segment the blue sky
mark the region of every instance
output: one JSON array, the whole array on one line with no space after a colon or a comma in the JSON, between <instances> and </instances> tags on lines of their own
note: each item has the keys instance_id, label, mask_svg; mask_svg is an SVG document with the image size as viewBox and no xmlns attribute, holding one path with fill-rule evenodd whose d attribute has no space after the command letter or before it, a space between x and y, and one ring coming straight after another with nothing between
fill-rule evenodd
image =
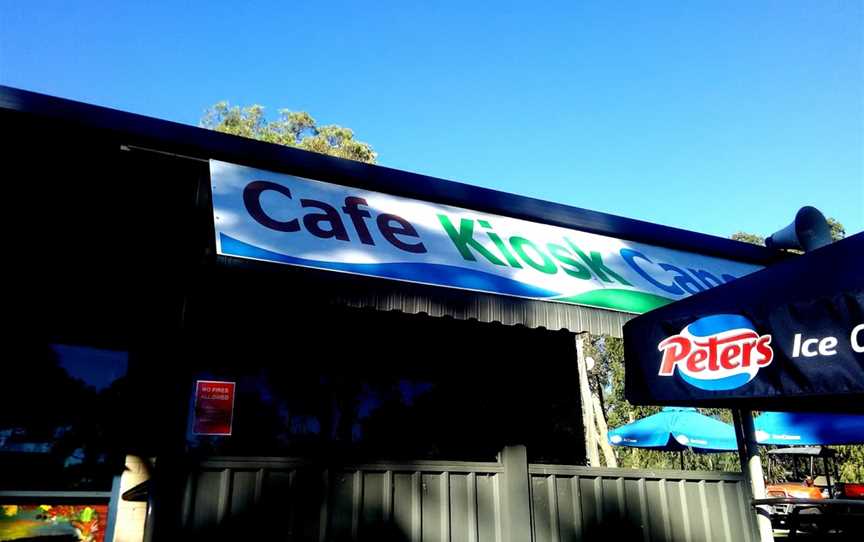
<instances>
[{"instance_id":1,"label":"blue sky","mask_svg":"<svg viewBox=\"0 0 864 542\"><path fill-rule=\"evenodd\" d=\"M207 106L219 100L309 111L320 122L347 125L378 151L383 165L722 236L741 230L767 234L789 223L798 207L809 203L843 222L850 233L864 230L864 3L859 1L623 2L364 2L57 2L5 0L0 4L0 83L196 125Z\"/></svg>"}]
</instances>

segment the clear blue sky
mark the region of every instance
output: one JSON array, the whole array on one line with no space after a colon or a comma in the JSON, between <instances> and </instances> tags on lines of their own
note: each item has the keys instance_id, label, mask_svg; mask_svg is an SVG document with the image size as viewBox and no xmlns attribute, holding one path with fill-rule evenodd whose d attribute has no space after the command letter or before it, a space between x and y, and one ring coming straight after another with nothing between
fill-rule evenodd
<instances>
[{"instance_id":1,"label":"clear blue sky","mask_svg":"<svg viewBox=\"0 0 864 542\"><path fill-rule=\"evenodd\" d=\"M321 122L347 125L380 153L380 164L583 207L724 236L739 230L769 233L789 222L800 205L812 204L844 223L850 233L864 230L864 1L629 2L384 2L57 2L6 0L0 3L0 83L196 125L206 107L218 100L308 111Z\"/></svg>"}]
</instances>

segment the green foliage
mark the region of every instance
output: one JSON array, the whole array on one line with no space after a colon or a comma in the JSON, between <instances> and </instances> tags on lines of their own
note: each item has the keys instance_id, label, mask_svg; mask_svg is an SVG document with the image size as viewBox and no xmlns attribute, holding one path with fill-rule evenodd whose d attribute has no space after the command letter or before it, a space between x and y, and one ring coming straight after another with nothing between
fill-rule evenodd
<instances>
[{"instance_id":1,"label":"green foliage","mask_svg":"<svg viewBox=\"0 0 864 542\"><path fill-rule=\"evenodd\" d=\"M375 163L378 155L369 144L356 140L352 130L338 125L330 125L318 126L314 118L306 112L297 112L284 109L279 110L277 120L267 121L262 105L254 105L245 107L233 106L224 101L216 104L207 110L201 121L201 126L221 132L292 147L367 163Z\"/></svg>"},{"instance_id":2,"label":"green foliage","mask_svg":"<svg viewBox=\"0 0 864 542\"><path fill-rule=\"evenodd\" d=\"M838 450L836 461L838 467L840 480L848 482L864 483L864 446L860 445L850 445L848 446L839 446L833 447Z\"/></svg>"},{"instance_id":3,"label":"green foliage","mask_svg":"<svg viewBox=\"0 0 864 542\"><path fill-rule=\"evenodd\" d=\"M840 222L835 219L831 217L827 217L826 220L828 224L830 229L831 235L833 241L837 241L843 239L846 235L846 231L844 226Z\"/></svg>"},{"instance_id":4,"label":"green foliage","mask_svg":"<svg viewBox=\"0 0 864 542\"><path fill-rule=\"evenodd\" d=\"M755 234L744 232L739 231L731 235L731 239L752 244L764 246L764 242L765 238L761 236Z\"/></svg>"}]
</instances>

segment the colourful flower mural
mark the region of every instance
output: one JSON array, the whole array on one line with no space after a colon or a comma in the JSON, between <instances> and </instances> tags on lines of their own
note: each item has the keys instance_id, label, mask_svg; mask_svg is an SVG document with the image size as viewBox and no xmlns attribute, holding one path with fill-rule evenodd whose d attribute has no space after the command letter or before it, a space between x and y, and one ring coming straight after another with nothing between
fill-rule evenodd
<instances>
[{"instance_id":1,"label":"colourful flower mural","mask_svg":"<svg viewBox=\"0 0 864 542\"><path fill-rule=\"evenodd\" d=\"M75 505L57 505L1 504L0 509L0 542L12 541L22 539L44 538L49 541L53 537L61 537L66 540L73 539L83 542L104 542L107 518L108 506L103 504Z\"/></svg>"}]
</instances>

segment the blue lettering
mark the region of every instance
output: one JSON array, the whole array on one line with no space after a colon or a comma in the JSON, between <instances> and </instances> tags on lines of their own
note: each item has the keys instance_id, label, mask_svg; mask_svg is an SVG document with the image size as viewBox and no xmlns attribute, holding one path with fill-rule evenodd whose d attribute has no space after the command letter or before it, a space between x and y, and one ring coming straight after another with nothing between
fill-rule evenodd
<instances>
[{"instance_id":1,"label":"blue lettering","mask_svg":"<svg viewBox=\"0 0 864 542\"><path fill-rule=\"evenodd\" d=\"M659 263L658 265L665 270L675 272L678 274L675 278L675 282L686 291L691 294L695 294L705 290L705 288L692 277L681 269L673 265L665 263Z\"/></svg>"},{"instance_id":2,"label":"blue lettering","mask_svg":"<svg viewBox=\"0 0 864 542\"><path fill-rule=\"evenodd\" d=\"M669 284L661 283L639 267L635 260L638 258L644 260L649 263L653 263L647 256L635 250L623 247L620 251L621 256L629 266L648 282L664 291L674 295L681 295L685 292L673 283Z\"/></svg>"},{"instance_id":3,"label":"blue lettering","mask_svg":"<svg viewBox=\"0 0 864 542\"><path fill-rule=\"evenodd\" d=\"M688 271L699 280L708 288L721 285L723 284L722 280L717 277L708 271L699 269L689 268Z\"/></svg>"}]
</instances>

